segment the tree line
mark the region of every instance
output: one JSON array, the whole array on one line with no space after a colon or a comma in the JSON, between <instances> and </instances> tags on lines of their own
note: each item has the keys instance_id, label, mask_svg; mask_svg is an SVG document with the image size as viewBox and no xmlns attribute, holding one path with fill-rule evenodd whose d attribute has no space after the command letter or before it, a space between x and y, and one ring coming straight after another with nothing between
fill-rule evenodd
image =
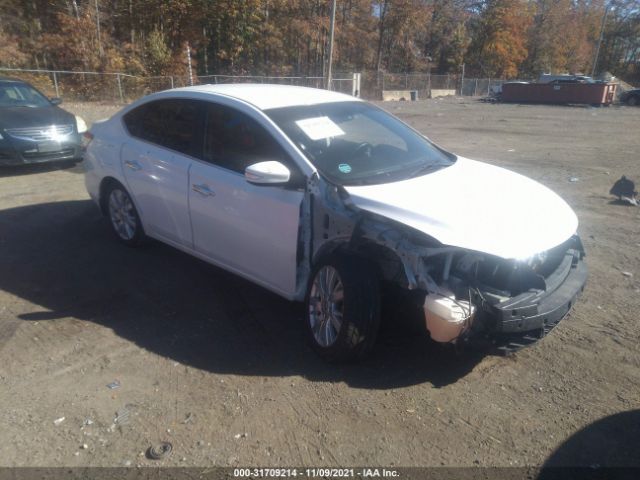
<instances>
[{"instance_id":1,"label":"tree line","mask_svg":"<svg viewBox=\"0 0 640 480\"><path fill-rule=\"evenodd\" d=\"M292 75L323 76L327 66L331 0L0 0L0 66L47 69L122 72L138 75L185 75L187 44L191 49L194 72L200 75L215 74ZM534 77L543 72L560 73L591 73L596 49L602 34L597 72L608 71L630 82L640 80L640 4L633 0L337 0L333 70L346 72L359 71L460 73L464 65L466 76L505 78Z\"/></svg>"}]
</instances>

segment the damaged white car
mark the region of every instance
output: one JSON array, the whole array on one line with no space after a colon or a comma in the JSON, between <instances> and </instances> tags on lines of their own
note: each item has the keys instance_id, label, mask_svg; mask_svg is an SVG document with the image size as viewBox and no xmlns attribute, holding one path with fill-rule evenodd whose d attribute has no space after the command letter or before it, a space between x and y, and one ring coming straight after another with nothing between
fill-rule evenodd
<instances>
[{"instance_id":1,"label":"damaged white car","mask_svg":"<svg viewBox=\"0 0 640 480\"><path fill-rule=\"evenodd\" d=\"M315 351L331 362L361 358L374 344L380 321L380 296L385 289L399 289L421 314L434 341L461 342L481 337L499 339L505 349L515 349L541 338L567 314L584 287L587 275L576 215L560 197L542 185L510 171L449 153L382 109L349 96L324 90L285 86L244 84L196 86L153 94L130 105L109 119L95 124L86 135L85 176L88 192L104 213L117 237L130 246L152 237L244 277L293 301L306 301L305 324Z\"/></svg>"}]
</instances>

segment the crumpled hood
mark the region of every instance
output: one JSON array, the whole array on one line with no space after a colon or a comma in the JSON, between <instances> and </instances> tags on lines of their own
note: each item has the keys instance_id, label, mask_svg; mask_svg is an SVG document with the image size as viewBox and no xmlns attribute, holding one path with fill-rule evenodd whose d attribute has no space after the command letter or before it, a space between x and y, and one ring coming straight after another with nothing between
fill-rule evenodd
<instances>
[{"instance_id":1,"label":"crumpled hood","mask_svg":"<svg viewBox=\"0 0 640 480\"><path fill-rule=\"evenodd\" d=\"M552 248L566 240L576 232L578 221L574 212L563 199L546 187L526 177L502 168L476 161L458 157L457 162L451 166L413 179L378 185L345 187L355 206L405 224L429 235L444 244L491 254L508 259L512 258L523 259Z\"/></svg>"}]
</instances>

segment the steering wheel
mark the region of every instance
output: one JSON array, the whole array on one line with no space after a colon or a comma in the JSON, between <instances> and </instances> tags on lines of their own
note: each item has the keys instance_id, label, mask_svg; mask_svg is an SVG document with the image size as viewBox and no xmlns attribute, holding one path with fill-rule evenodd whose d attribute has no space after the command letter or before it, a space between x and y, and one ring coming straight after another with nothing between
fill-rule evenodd
<instances>
[{"instance_id":1,"label":"steering wheel","mask_svg":"<svg viewBox=\"0 0 640 480\"><path fill-rule=\"evenodd\" d=\"M362 155L367 157L371 157L373 147L370 143L366 142L361 142L355 149L353 154L357 157Z\"/></svg>"}]
</instances>

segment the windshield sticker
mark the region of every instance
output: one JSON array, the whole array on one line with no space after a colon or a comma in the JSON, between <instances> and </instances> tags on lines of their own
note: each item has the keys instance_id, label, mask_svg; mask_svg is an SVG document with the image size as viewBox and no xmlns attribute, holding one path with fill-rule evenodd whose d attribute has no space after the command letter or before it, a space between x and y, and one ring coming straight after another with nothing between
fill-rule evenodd
<instances>
[{"instance_id":1,"label":"windshield sticker","mask_svg":"<svg viewBox=\"0 0 640 480\"><path fill-rule=\"evenodd\" d=\"M340 164L338 167L339 171L346 174L351 172L352 170L351 166L348 164Z\"/></svg>"},{"instance_id":2,"label":"windshield sticker","mask_svg":"<svg viewBox=\"0 0 640 480\"><path fill-rule=\"evenodd\" d=\"M314 141L342 135L344 135L345 132L327 116L317 117L300 120L295 122L298 126L310 139Z\"/></svg>"}]
</instances>

